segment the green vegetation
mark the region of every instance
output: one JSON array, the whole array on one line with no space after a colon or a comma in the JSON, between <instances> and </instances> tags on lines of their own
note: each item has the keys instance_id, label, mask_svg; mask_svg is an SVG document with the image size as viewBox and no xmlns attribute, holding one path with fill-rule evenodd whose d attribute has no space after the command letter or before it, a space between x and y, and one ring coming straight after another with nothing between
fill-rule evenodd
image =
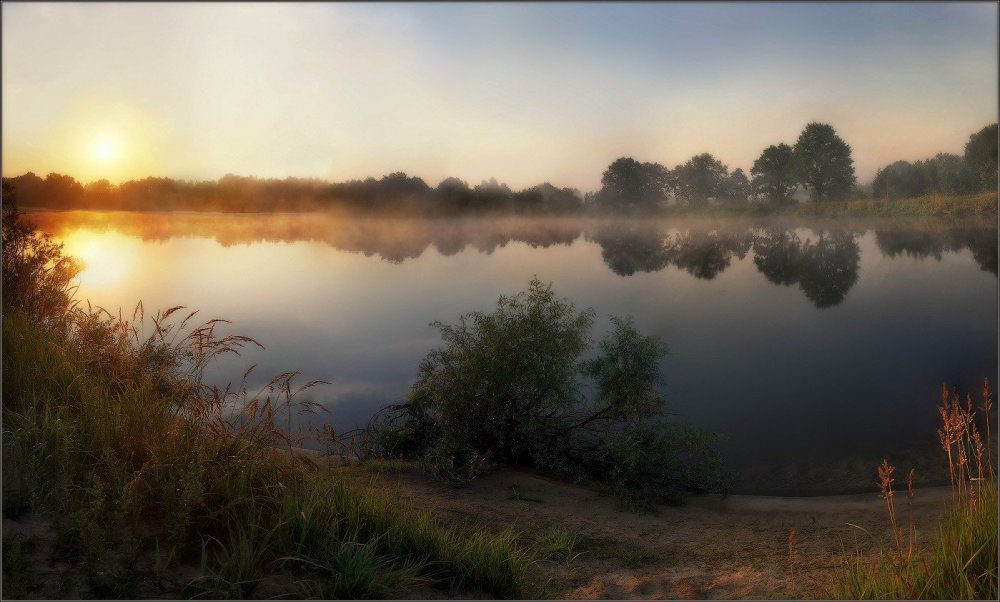
<instances>
[{"instance_id":1,"label":"green vegetation","mask_svg":"<svg viewBox=\"0 0 1000 602\"><path fill-rule=\"evenodd\" d=\"M44 517L52 526L56 539L53 557L30 557L27 543L15 538L4 539L4 594L46 597L184 597L231 598L283 596L329 598L389 597L429 587L519 598L527 581L532 559L512 534L445 526L383 491L349 486L332 472L310 468L299 456L275 450L297 442L282 425L284 416L310 408L311 404L295 397L313 383L293 388L294 373L279 375L254 395L244 386L222 389L201 384L200 374L208 361L254 342L246 337L215 335L219 319L189 328L190 315L176 323L177 307L155 316L149 335L140 305L130 321L73 306L67 282L75 270L62 262L58 247L20 222L10 194L5 194L3 233L3 473L5 517ZM59 584L35 584L30 566L53 561L69 566Z\"/></svg>"},{"instance_id":2,"label":"green vegetation","mask_svg":"<svg viewBox=\"0 0 1000 602\"><path fill-rule=\"evenodd\" d=\"M873 559L867 558L860 550L846 560L843 574L833 593L837 599L998 599L998 517L996 472L994 467L990 412L994 403L988 380L984 384L980 407L986 437L980 434L971 396L967 396L964 405L958 394L945 389L939 410L942 420L939 440L948 459L951 482L952 500L950 513L939 528L929 550L916 547L911 508L907 513L909 524L904 528L896 510L893 485L895 468L885 459L878 471L882 495L886 502L890 524L890 541L886 544L865 531L877 544L878 550ZM909 506L914 496L912 469L907 478L907 497Z\"/></svg>"},{"instance_id":3,"label":"green vegetation","mask_svg":"<svg viewBox=\"0 0 1000 602\"><path fill-rule=\"evenodd\" d=\"M879 170L872 183L872 197L876 199L889 199L912 198L930 195L961 195L973 193L980 189L980 183L972 168L957 155L940 153L933 158L912 163L904 161L898 161Z\"/></svg>"},{"instance_id":4,"label":"green vegetation","mask_svg":"<svg viewBox=\"0 0 1000 602\"><path fill-rule=\"evenodd\" d=\"M994 191L972 195L958 196L929 195L917 198L910 198L894 200L858 200L817 204L804 204L796 206L795 210L798 215L804 217L954 217L996 217L998 194Z\"/></svg>"},{"instance_id":5,"label":"green vegetation","mask_svg":"<svg viewBox=\"0 0 1000 602\"><path fill-rule=\"evenodd\" d=\"M462 316L457 325L436 324L446 344L428 354L421 365L419 378L407 403L387 408L368 429L369 454L416 458L434 477L462 484L488 469L493 461L531 466L602 485L629 507L648 507L653 500L678 501L684 491L726 492L730 477L721 469L721 460L709 447L715 437L685 426L662 422L666 401L657 389L665 346L656 338L640 334L630 319L611 318L612 329L598 346L600 354L590 359L580 359L589 349L594 310L577 311L570 301L557 297L550 286L533 279L527 291L499 299L495 312L488 314L477 312ZM585 384L594 390L592 397L582 394Z\"/></svg>"},{"instance_id":6,"label":"green vegetation","mask_svg":"<svg viewBox=\"0 0 1000 602\"><path fill-rule=\"evenodd\" d=\"M550 560L562 562L570 562L582 553L578 550L579 546L579 537L577 533L557 525L538 533L536 540L542 557Z\"/></svg>"},{"instance_id":7,"label":"green vegetation","mask_svg":"<svg viewBox=\"0 0 1000 602\"><path fill-rule=\"evenodd\" d=\"M971 135L964 149L964 161L978 178L982 188L996 190L998 183L998 124L994 123Z\"/></svg>"}]
</instances>

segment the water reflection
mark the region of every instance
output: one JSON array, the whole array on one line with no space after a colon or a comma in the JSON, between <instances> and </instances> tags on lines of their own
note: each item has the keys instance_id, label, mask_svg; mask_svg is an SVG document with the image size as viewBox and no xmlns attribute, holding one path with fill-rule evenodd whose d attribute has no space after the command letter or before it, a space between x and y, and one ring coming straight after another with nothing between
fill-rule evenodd
<instances>
[{"instance_id":1,"label":"water reflection","mask_svg":"<svg viewBox=\"0 0 1000 602\"><path fill-rule=\"evenodd\" d=\"M225 215L180 213L166 214L117 212L66 212L32 214L39 227L60 237L69 228L115 231L151 242L180 237L212 238L224 246L265 242L321 241L338 250L378 257L394 265L419 257L432 247L443 256L454 256L469 248L488 255L514 241L537 248L571 244L581 237L599 246L603 261L613 273L626 278L640 272L658 272L672 265L700 280L713 280L729 268L734 258L742 261L751 251L756 269L770 282L781 287L797 284L805 296L816 308L825 309L842 303L858 279L860 257L858 235L873 228L877 246L886 257L941 258L943 253L969 249L981 269L997 274L997 230L989 224L939 224L920 226L879 223L859 229L839 226L800 228L795 224L776 225L699 223L680 225L664 222L641 222L628 220L546 219L357 219L347 220L320 214Z\"/></svg>"},{"instance_id":2,"label":"water reflection","mask_svg":"<svg viewBox=\"0 0 1000 602\"><path fill-rule=\"evenodd\" d=\"M821 232L815 242L809 237L803 241L795 232L770 230L759 234L754 240L754 262L759 270L769 281L779 285L788 286L798 283L805 296L818 308L828 308L840 304L857 281L860 261L860 251L855 235L845 231Z\"/></svg>"},{"instance_id":3,"label":"water reflection","mask_svg":"<svg viewBox=\"0 0 1000 602\"><path fill-rule=\"evenodd\" d=\"M902 254L920 259L932 257L940 261L944 252L953 252L968 248L982 270L998 274L998 242L996 228L962 226L945 228L932 225L920 227L894 225L876 231L876 243L883 254L891 258Z\"/></svg>"},{"instance_id":4,"label":"water reflection","mask_svg":"<svg viewBox=\"0 0 1000 602\"><path fill-rule=\"evenodd\" d=\"M452 322L466 311L490 311L499 295L521 291L533 275L554 283L557 292L600 314L632 315L643 332L659 335L672 349L664 364L664 391L680 419L727 437L719 449L745 478L744 492L823 491L823 487L781 467L786 459L832 476L830 486L842 491L848 477L867 491L873 468L887 450L917 454L935 442L937 392L943 382L972 391L986 375L996 376L997 258L996 228L993 224L871 221L686 220L504 219L425 220L339 219L324 214L292 215L33 213L30 218L92 264L78 296L113 310L141 301L150 309L182 304L202 310L202 315L233 320L232 333L254 336L268 347L226 359L213 368L212 383L238 382L251 363L263 379L290 369L334 384L314 391L331 412L322 418L342 430L365 424L376 409L405 397L422 358L441 341L430 321ZM925 476L939 456L934 452L914 467Z\"/></svg>"},{"instance_id":5,"label":"water reflection","mask_svg":"<svg viewBox=\"0 0 1000 602\"><path fill-rule=\"evenodd\" d=\"M613 272L621 276L630 276L638 272L656 272L663 269L671 263L674 249L665 231L649 226L638 226L634 224L612 224L600 225L589 234L588 239L600 245L602 259Z\"/></svg>"}]
</instances>

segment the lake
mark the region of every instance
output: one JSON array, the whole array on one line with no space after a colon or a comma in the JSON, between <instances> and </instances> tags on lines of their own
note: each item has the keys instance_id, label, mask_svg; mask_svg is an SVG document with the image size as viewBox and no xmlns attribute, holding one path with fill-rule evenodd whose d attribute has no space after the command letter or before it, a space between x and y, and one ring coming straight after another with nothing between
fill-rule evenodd
<instances>
[{"instance_id":1,"label":"lake","mask_svg":"<svg viewBox=\"0 0 1000 602\"><path fill-rule=\"evenodd\" d=\"M341 431L365 424L376 409L403 399L416 377L419 362L440 340L430 321L456 322L461 313L492 310L498 296L524 290L535 274L580 308L593 307L599 316L593 334L599 338L608 326L607 314L631 315L642 332L659 335L671 351L663 363L664 385L673 418L725 436L718 448L740 477L737 492L804 495L875 490L875 466L885 456L903 473L915 466L918 486L947 482L946 461L937 444L937 411L942 383L979 393L984 376L997 381L997 228L990 222L895 221L695 220L518 219L510 218L444 220L346 218L320 214L127 213L129 212L30 212L29 219L64 243L66 251L86 262L77 297L128 316L139 299L148 312L180 304L233 322L226 332L250 335L267 347L219 362L209 376L213 382L238 381L249 364L258 364L252 385L288 369L333 383L309 391L331 411L323 417Z\"/></svg>"}]
</instances>

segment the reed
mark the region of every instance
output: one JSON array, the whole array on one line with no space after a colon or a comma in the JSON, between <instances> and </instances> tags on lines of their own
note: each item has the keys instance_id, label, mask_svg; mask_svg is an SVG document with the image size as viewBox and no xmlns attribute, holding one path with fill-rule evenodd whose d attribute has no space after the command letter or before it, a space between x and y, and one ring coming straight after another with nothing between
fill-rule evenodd
<instances>
[{"instance_id":1,"label":"reed","mask_svg":"<svg viewBox=\"0 0 1000 602\"><path fill-rule=\"evenodd\" d=\"M982 392L981 415L977 413L970 395L966 395L964 403L958 393L944 388L939 412L941 423L938 438L948 463L952 497L948 516L936 533L932 544L925 549L916 549L912 513L914 471L910 470L907 480L908 524L905 534L898 522L894 501L894 468L886 458L878 468L879 486L888 511L891 543L887 545L859 526L876 544L877 552L870 558L859 550L845 558L843 572L831 595L839 599L996 599L998 592L997 485L988 433L987 446L983 446L978 424L982 423L989 433L992 405L990 383L985 379Z\"/></svg>"}]
</instances>

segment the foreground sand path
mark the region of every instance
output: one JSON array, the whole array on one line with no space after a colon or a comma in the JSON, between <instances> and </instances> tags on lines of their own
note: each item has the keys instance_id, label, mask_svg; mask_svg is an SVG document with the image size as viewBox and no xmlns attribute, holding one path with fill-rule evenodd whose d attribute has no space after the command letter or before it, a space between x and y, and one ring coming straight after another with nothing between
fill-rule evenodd
<instances>
[{"instance_id":1,"label":"foreground sand path","mask_svg":"<svg viewBox=\"0 0 1000 602\"><path fill-rule=\"evenodd\" d=\"M379 485L394 488L399 496L420 508L435 511L444 521L477 523L497 528L509 526L526 533L540 533L555 526L570 530L579 537L572 561L542 563L546 596L575 599L703 599L828 597L833 578L841 565L843 550L870 549L869 537L846 523L861 525L876 535L889 536L885 504L878 493L804 498L734 495L724 499L714 496L694 496L682 507L660 506L657 514L637 514L619 510L614 500L595 491L528 471L502 468L473 482L469 487L454 489L431 481L415 472L381 472L355 468L334 469L362 480L375 479ZM918 540L929 541L945 511L949 488L917 489L912 509ZM907 516L906 490L896 495L897 511L904 522ZM789 536L794 528L795 535L789 552Z\"/></svg>"}]
</instances>

